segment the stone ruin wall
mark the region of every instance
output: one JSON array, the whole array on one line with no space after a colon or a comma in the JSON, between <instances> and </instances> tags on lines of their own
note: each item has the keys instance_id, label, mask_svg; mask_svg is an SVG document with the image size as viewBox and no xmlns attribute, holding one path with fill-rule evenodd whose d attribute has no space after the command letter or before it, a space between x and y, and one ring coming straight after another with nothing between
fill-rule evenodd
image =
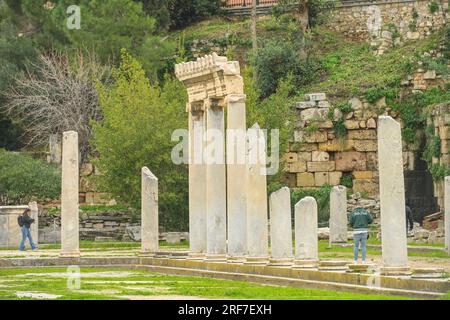
<instances>
[{"instance_id":1,"label":"stone ruin wall","mask_svg":"<svg viewBox=\"0 0 450 320\"><path fill-rule=\"evenodd\" d=\"M433 13L430 12L429 5L431 1L417 0L390 0L382 1L377 0L373 1L347 1L343 4L338 5L332 12L327 23L329 27L354 39L366 41L382 39L382 32L389 26L395 26L396 30L403 39L415 39L424 38L429 35L432 31L440 28L448 22L450 15L449 9L449 4L447 0L436 0L435 3L438 4L438 10ZM414 12L418 13L415 18Z\"/></svg>"},{"instance_id":2,"label":"stone ruin wall","mask_svg":"<svg viewBox=\"0 0 450 320\"><path fill-rule=\"evenodd\" d=\"M379 213L379 180L377 158L377 119L379 115L388 115L401 123L401 119L398 113L387 106L384 98L372 104L361 98L355 97L349 100L352 110L344 115L338 108L334 108L324 93L306 95L306 101L299 102L296 106L298 118L293 138L290 143L288 152L284 154L283 159L285 163L285 180L290 187L297 187L314 189L326 185L336 186L342 183L342 179L346 176L352 180L353 187L351 191L360 193L363 197L371 200L365 200L364 206L370 209L377 217ZM449 166L450 132L450 108L448 104L443 104L435 107L429 120L434 124L436 133L441 137L441 158L432 160ZM404 171L414 171L422 153L418 143L408 144L404 142L403 149ZM443 181L434 182L434 195L437 199L439 207L443 209ZM333 127L333 121L342 119L347 132L344 137L337 137ZM348 203L351 207L356 204L351 198Z\"/></svg>"},{"instance_id":3,"label":"stone ruin wall","mask_svg":"<svg viewBox=\"0 0 450 320\"><path fill-rule=\"evenodd\" d=\"M439 137L440 141L441 152L439 157L433 157L432 162L433 164L437 164L449 166L450 164L450 103L446 103L435 106L432 112L427 124L434 126L434 134ZM438 204L440 208L444 208L444 180L434 181L434 193L437 199Z\"/></svg>"},{"instance_id":4,"label":"stone ruin wall","mask_svg":"<svg viewBox=\"0 0 450 320\"><path fill-rule=\"evenodd\" d=\"M341 184L341 179L345 176L349 176L353 182L353 192L358 192L370 198L376 198L378 194L377 145L377 119L380 107L386 107L385 114L399 120L398 114L387 107L383 98L373 105L356 97L350 100L352 111L344 115L338 108L334 109L333 119L329 115L332 105L324 93L307 95L307 101L300 102L296 105L298 116L294 137L290 144L289 151L284 156L287 171L286 178L290 187L296 187L317 188L327 184L333 186ZM406 168L413 166L414 157L412 155L415 150L413 146L404 146L404 164ZM332 120L343 119L347 134L343 137L337 137L333 127ZM318 128L313 130L308 128Z\"/></svg>"}]
</instances>

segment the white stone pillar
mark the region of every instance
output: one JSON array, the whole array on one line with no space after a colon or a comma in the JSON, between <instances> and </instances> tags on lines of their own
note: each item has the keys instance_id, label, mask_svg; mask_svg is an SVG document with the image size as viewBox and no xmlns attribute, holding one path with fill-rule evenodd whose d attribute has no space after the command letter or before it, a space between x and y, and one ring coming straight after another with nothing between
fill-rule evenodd
<instances>
[{"instance_id":1,"label":"white stone pillar","mask_svg":"<svg viewBox=\"0 0 450 320\"><path fill-rule=\"evenodd\" d=\"M38 225L39 221L38 212L38 207L37 202L33 201L34 202L30 202L28 205L31 211L30 217L35 220L34 221L33 225L32 223L30 229L33 241L37 246L39 241L39 238L38 240L39 233L39 229Z\"/></svg>"},{"instance_id":2,"label":"white stone pillar","mask_svg":"<svg viewBox=\"0 0 450 320\"><path fill-rule=\"evenodd\" d=\"M450 256L450 176L445 177L445 189L444 193L445 201L444 199L445 213L445 245L447 249L447 252Z\"/></svg>"},{"instance_id":3,"label":"white stone pillar","mask_svg":"<svg viewBox=\"0 0 450 320\"><path fill-rule=\"evenodd\" d=\"M158 201L158 179L147 167L143 167L141 171L141 253L147 255L153 254L158 250L159 244Z\"/></svg>"},{"instance_id":4,"label":"white stone pillar","mask_svg":"<svg viewBox=\"0 0 450 320\"><path fill-rule=\"evenodd\" d=\"M212 106L207 108L207 130L206 135L207 139L206 154L206 171L207 179L206 183L207 219L207 259L213 261L215 260L220 261L226 260L226 185L224 133L224 111L222 107Z\"/></svg>"},{"instance_id":5,"label":"white stone pillar","mask_svg":"<svg viewBox=\"0 0 450 320\"><path fill-rule=\"evenodd\" d=\"M62 142L63 146L62 155L62 178L61 201L61 251L60 255L63 257L80 257L79 244L79 158L78 133L74 131L68 131L63 133L63 137Z\"/></svg>"},{"instance_id":6,"label":"white stone pillar","mask_svg":"<svg viewBox=\"0 0 450 320\"><path fill-rule=\"evenodd\" d=\"M256 123L253 127L248 130L248 157L247 161L248 165L247 180L247 251L248 249L247 263L258 264L264 264L268 262L268 226L267 203L266 159L266 144L264 134Z\"/></svg>"},{"instance_id":7,"label":"white stone pillar","mask_svg":"<svg viewBox=\"0 0 450 320\"><path fill-rule=\"evenodd\" d=\"M189 256L192 258L202 258L206 252L207 244L207 227L206 223L207 219L206 196L206 167L203 156L204 146L205 124L205 117L203 111L190 111L189 114L189 199L189 237L190 251Z\"/></svg>"},{"instance_id":8,"label":"white stone pillar","mask_svg":"<svg viewBox=\"0 0 450 320\"><path fill-rule=\"evenodd\" d=\"M270 265L291 265L293 260L292 235L291 209L290 192L289 188L285 187L271 194L269 203L270 211L270 234L271 254Z\"/></svg>"},{"instance_id":9,"label":"white stone pillar","mask_svg":"<svg viewBox=\"0 0 450 320\"><path fill-rule=\"evenodd\" d=\"M247 140L246 129L246 112L245 103L246 95L242 94L232 94L227 96L226 100L227 106L227 137L226 142L227 174L227 213L228 255L231 260L243 258L247 252L247 221L246 202L247 198L246 177L247 168L246 165Z\"/></svg>"},{"instance_id":10,"label":"white stone pillar","mask_svg":"<svg viewBox=\"0 0 450 320\"><path fill-rule=\"evenodd\" d=\"M295 256L294 267L303 268L313 268L317 267L318 259L318 212L316 200L312 197L305 197L298 202L295 206Z\"/></svg>"},{"instance_id":11,"label":"white stone pillar","mask_svg":"<svg viewBox=\"0 0 450 320\"><path fill-rule=\"evenodd\" d=\"M402 144L401 127L399 123L389 116L380 116L378 127L378 158L379 172L381 231L382 245L383 273L388 274L404 273L409 271L408 265L406 225L405 200L404 178L403 171Z\"/></svg>"},{"instance_id":12,"label":"white stone pillar","mask_svg":"<svg viewBox=\"0 0 450 320\"><path fill-rule=\"evenodd\" d=\"M347 190L345 186L336 186L332 188L330 196L330 220L329 224L330 234L330 243L347 243L347 227L348 223L347 212Z\"/></svg>"}]
</instances>

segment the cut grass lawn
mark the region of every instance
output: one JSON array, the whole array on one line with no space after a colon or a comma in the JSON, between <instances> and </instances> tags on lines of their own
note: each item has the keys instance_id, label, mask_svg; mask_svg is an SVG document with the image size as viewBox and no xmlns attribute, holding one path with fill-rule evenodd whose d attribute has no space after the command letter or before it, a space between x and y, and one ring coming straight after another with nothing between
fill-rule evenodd
<instances>
[{"instance_id":1,"label":"cut grass lawn","mask_svg":"<svg viewBox=\"0 0 450 320\"><path fill-rule=\"evenodd\" d=\"M70 290L67 285L66 268L18 268L16 269L0 269L0 299L18 299L16 292L28 292L61 295L58 299L125 299L134 296L183 296L216 299L258 299L303 300L369 300L404 299L403 297L369 294L362 294L338 291L262 285L240 281L223 280L207 278L164 275L141 270L133 270L113 268L81 268L80 290Z\"/></svg>"}]
</instances>

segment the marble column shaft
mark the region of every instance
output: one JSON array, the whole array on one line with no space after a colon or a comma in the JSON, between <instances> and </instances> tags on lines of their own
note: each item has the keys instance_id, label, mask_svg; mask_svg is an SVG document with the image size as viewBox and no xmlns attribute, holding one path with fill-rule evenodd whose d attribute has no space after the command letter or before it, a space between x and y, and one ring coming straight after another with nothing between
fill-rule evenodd
<instances>
[{"instance_id":1,"label":"marble column shaft","mask_svg":"<svg viewBox=\"0 0 450 320\"><path fill-rule=\"evenodd\" d=\"M191 112L189 114L189 202L189 228L190 250L190 254L205 254L207 245L207 227L206 178L206 167L203 156L204 151L205 127L205 115L203 111Z\"/></svg>"},{"instance_id":2,"label":"marble column shaft","mask_svg":"<svg viewBox=\"0 0 450 320\"><path fill-rule=\"evenodd\" d=\"M291 207L290 194L290 188L284 187L279 190L271 194L269 204L270 202L270 232L271 254L271 258L275 260L280 259L293 259L292 236Z\"/></svg>"},{"instance_id":3,"label":"marble column shaft","mask_svg":"<svg viewBox=\"0 0 450 320\"><path fill-rule=\"evenodd\" d=\"M158 179L147 167L143 167L141 171L141 253L153 253L157 251L159 246L158 201Z\"/></svg>"},{"instance_id":4,"label":"marble column shaft","mask_svg":"<svg viewBox=\"0 0 450 320\"><path fill-rule=\"evenodd\" d=\"M381 231L382 241L382 255L384 267L391 268L403 268L408 266L407 249L406 220L405 205L405 196L403 166L401 125L389 116L380 116L378 126L378 153L380 200Z\"/></svg>"},{"instance_id":5,"label":"marble column shaft","mask_svg":"<svg viewBox=\"0 0 450 320\"><path fill-rule=\"evenodd\" d=\"M62 144L62 178L61 201L61 256L72 257L76 257L80 255L79 248L79 157L78 134L74 131L68 131L63 133Z\"/></svg>"},{"instance_id":6,"label":"marble column shaft","mask_svg":"<svg viewBox=\"0 0 450 320\"><path fill-rule=\"evenodd\" d=\"M224 111L222 107L211 107L206 108L207 119L206 121L207 127L206 138L207 136L206 159L206 174L207 178L206 185L207 213L207 255L211 257L215 255L225 255L227 250L226 241L226 179L224 133Z\"/></svg>"},{"instance_id":7,"label":"marble column shaft","mask_svg":"<svg viewBox=\"0 0 450 320\"><path fill-rule=\"evenodd\" d=\"M347 242L347 227L348 223L347 212L347 190L345 186L336 186L332 188L330 196L330 220L329 224L330 232L330 241L333 243L340 243Z\"/></svg>"},{"instance_id":8,"label":"marble column shaft","mask_svg":"<svg viewBox=\"0 0 450 320\"><path fill-rule=\"evenodd\" d=\"M312 197L305 197L298 202L295 206L295 260L307 260L318 261L318 212L316 200Z\"/></svg>"},{"instance_id":9,"label":"marble column shaft","mask_svg":"<svg viewBox=\"0 0 450 320\"><path fill-rule=\"evenodd\" d=\"M445 189L444 193L445 201L444 199L445 213L445 245L447 249L447 252L450 256L450 176L445 177Z\"/></svg>"},{"instance_id":10,"label":"marble column shaft","mask_svg":"<svg viewBox=\"0 0 450 320\"><path fill-rule=\"evenodd\" d=\"M227 223L228 245L228 255L237 257L244 256L247 252L247 212L246 203L247 199L246 174L247 170L246 163L246 153L247 147L245 94L232 94L227 96L226 100L227 106L227 137L226 141L227 173Z\"/></svg>"},{"instance_id":11,"label":"marble column shaft","mask_svg":"<svg viewBox=\"0 0 450 320\"><path fill-rule=\"evenodd\" d=\"M267 203L267 190L266 167L266 144L264 134L258 125L256 124L248 130L249 139L248 142L248 150L247 197L247 248L249 257L264 258L268 258L268 226Z\"/></svg>"}]
</instances>

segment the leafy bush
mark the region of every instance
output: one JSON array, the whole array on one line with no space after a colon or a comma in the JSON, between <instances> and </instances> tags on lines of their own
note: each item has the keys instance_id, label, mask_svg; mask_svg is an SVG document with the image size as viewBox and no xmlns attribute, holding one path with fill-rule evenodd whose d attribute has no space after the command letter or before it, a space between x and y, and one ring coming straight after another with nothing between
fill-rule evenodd
<instances>
[{"instance_id":1,"label":"leafy bush","mask_svg":"<svg viewBox=\"0 0 450 320\"><path fill-rule=\"evenodd\" d=\"M406 142L411 143L415 142L415 133L417 130L425 127L425 122L426 116L425 107L430 105L448 101L450 101L450 93L444 89L437 88L433 88L421 93L414 93L407 96L401 101L392 104L392 109L400 112L400 116L404 124L402 132L403 137Z\"/></svg>"},{"instance_id":2,"label":"leafy bush","mask_svg":"<svg viewBox=\"0 0 450 320\"><path fill-rule=\"evenodd\" d=\"M277 39L266 41L263 47L259 48L255 57L253 57L253 65L255 69L257 77L257 86L262 98L268 97L276 91L279 81L290 73L293 78L293 85L298 86L311 82L314 78L315 72L320 69L318 62L310 54L305 57L301 57L299 53L299 47L294 43Z\"/></svg>"},{"instance_id":3,"label":"leafy bush","mask_svg":"<svg viewBox=\"0 0 450 320\"><path fill-rule=\"evenodd\" d=\"M344 138L347 134L347 130L345 126L344 119L340 119L336 121L333 121L333 130L334 132L338 138Z\"/></svg>"},{"instance_id":4,"label":"leafy bush","mask_svg":"<svg viewBox=\"0 0 450 320\"><path fill-rule=\"evenodd\" d=\"M329 203L330 199L331 186L325 185L318 189L314 189L296 188L291 190L291 204L294 210L295 204L303 198L309 196L313 197L316 199L318 207L318 219L320 223L328 222L330 213Z\"/></svg>"},{"instance_id":5,"label":"leafy bush","mask_svg":"<svg viewBox=\"0 0 450 320\"><path fill-rule=\"evenodd\" d=\"M48 164L39 159L35 159L28 155L0 150L0 204L26 204L32 199L59 199L61 183L60 172L57 167Z\"/></svg>"},{"instance_id":6,"label":"leafy bush","mask_svg":"<svg viewBox=\"0 0 450 320\"><path fill-rule=\"evenodd\" d=\"M350 189L353 188L353 182L352 175L350 174L344 174L341 179L340 184Z\"/></svg>"},{"instance_id":7,"label":"leafy bush","mask_svg":"<svg viewBox=\"0 0 450 320\"><path fill-rule=\"evenodd\" d=\"M171 152L176 142L171 142L171 136L174 130L188 127L185 111L186 97L186 91L180 82L166 77L164 86L151 85L138 61L122 49L122 63L113 71L113 83L109 86L99 84L100 105L103 115L103 120L93 123L94 137L92 142L99 153L99 158L92 161L103 174L97 177L96 183L106 191L111 192L117 200L136 208L140 208L141 176L141 168L146 165L159 179L159 205L161 225L170 230L182 231L188 228L188 184L187 167L183 165L175 165L171 159Z\"/></svg>"},{"instance_id":8,"label":"leafy bush","mask_svg":"<svg viewBox=\"0 0 450 320\"><path fill-rule=\"evenodd\" d=\"M432 14L436 13L439 9L439 5L436 1L432 0L434 1L431 1L428 5L429 12Z\"/></svg>"}]
</instances>

